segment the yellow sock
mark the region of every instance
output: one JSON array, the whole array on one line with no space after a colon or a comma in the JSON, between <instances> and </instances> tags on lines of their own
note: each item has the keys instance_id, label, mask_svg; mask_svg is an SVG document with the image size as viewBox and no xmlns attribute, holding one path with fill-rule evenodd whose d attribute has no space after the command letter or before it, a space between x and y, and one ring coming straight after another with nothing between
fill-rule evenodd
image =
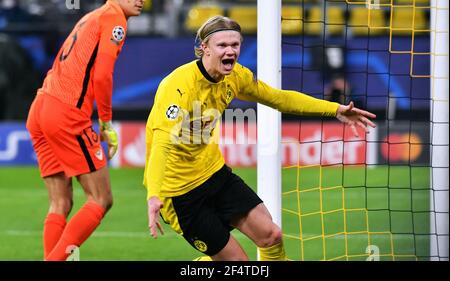
<instances>
[{"instance_id":1,"label":"yellow sock","mask_svg":"<svg viewBox=\"0 0 450 281\"><path fill-rule=\"evenodd\" d=\"M289 260L287 259L284 247L283 242L281 242L277 244L270 247L264 248L259 248L260 258L261 261L285 261Z\"/></svg>"},{"instance_id":2,"label":"yellow sock","mask_svg":"<svg viewBox=\"0 0 450 281\"><path fill-rule=\"evenodd\" d=\"M192 261L212 261L212 258L209 256L202 256L200 257L196 258Z\"/></svg>"}]
</instances>

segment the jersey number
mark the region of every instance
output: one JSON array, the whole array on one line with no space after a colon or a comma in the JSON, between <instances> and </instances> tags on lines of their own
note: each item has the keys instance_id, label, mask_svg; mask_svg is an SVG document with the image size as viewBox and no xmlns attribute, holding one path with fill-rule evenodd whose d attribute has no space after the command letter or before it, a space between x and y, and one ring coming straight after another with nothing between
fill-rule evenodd
<instances>
[{"instance_id":1,"label":"jersey number","mask_svg":"<svg viewBox=\"0 0 450 281\"><path fill-rule=\"evenodd\" d=\"M75 33L72 37L72 42L68 51L65 55L64 52L64 50L62 51L59 59L60 59L60 63L61 62L67 59L67 58L70 54L73 48L75 43L76 43L77 39L78 32L82 26L83 26L85 22L83 22L79 24Z\"/></svg>"}]
</instances>

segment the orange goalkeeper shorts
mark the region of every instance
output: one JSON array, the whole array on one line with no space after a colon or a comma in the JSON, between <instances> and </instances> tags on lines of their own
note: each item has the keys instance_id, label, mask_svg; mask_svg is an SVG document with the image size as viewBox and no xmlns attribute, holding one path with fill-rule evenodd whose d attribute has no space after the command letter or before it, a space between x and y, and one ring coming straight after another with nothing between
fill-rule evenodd
<instances>
[{"instance_id":1,"label":"orange goalkeeper shorts","mask_svg":"<svg viewBox=\"0 0 450 281\"><path fill-rule=\"evenodd\" d=\"M94 131L90 117L77 108L67 104L63 103L56 98L45 94L38 94L32 104L29 112L26 126L30 134L34 149L36 153L41 175L43 177L49 176L63 171L67 177L77 176L95 171L107 165L107 160L101 144L99 135Z\"/></svg>"}]
</instances>

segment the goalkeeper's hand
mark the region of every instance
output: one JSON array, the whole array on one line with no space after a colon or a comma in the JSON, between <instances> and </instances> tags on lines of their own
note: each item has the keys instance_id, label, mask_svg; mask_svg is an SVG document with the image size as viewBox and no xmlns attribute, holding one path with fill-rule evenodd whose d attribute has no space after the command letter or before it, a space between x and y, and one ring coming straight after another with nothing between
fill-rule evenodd
<instances>
[{"instance_id":1,"label":"goalkeeper's hand","mask_svg":"<svg viewBox=\"0 0 450 281\"><path fill-rule=\"evenodd\" d=\"M101 120L99 120L100 129L101 141L106 141L108 146L108 160L112 159L112 158L115 154L117 152L118 146L118 137L117 133L112 126L111 121L105 122Z\"/></svg>"}]
</instances>

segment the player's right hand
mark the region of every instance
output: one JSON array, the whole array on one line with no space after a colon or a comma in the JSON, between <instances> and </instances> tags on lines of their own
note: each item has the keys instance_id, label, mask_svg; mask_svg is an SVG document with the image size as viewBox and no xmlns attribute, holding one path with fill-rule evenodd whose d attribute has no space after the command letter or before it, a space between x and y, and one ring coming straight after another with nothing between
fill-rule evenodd
<instances>
[{"instance_id":1,"label":"player's right hand","mask_svg":"<svg viewBox=\"0 0 450 281\"><path fill-rule=\"evenodd\" d=\"M106 141L108 145L108 160L112 159L112 158L115 154L117 152L118 146L118 137L117 133L112 126L111 121L105 122L101 120L99 120L100 130L101 141Z\"/></svg>"},{"instance_id":2,"label":"player's right hand","mask_svg":"<svg viewBox=\"0 0 450 281\"><path fill-rule=\"evenodd\" d=\"M376 115L370 112L354 107L353 101L348 104L350 105L339 105L338 110L337 108L336 118L342 122L350 127L355 137L359 136L357 131L356 126L358 126L365 130L368 134L369 130L368 126L375 128L377 126L368 118L376 118Z\"/></svg>"},{"instance_id":3,"label":"player's right hand","mask_svg":"<svg viewBox=\"0 0 450 281\"><path fill-rule=\"evenodd\" d=\"M149 228L151 236L156 239L158 235L157 230L158 228L162 236L164 233L164 231L161 225L159 220L160 214L160 210L163 206L163 204L158 197L154 196L152 196L148 201L148 206Z\"/></svg>"}]
</instances>

